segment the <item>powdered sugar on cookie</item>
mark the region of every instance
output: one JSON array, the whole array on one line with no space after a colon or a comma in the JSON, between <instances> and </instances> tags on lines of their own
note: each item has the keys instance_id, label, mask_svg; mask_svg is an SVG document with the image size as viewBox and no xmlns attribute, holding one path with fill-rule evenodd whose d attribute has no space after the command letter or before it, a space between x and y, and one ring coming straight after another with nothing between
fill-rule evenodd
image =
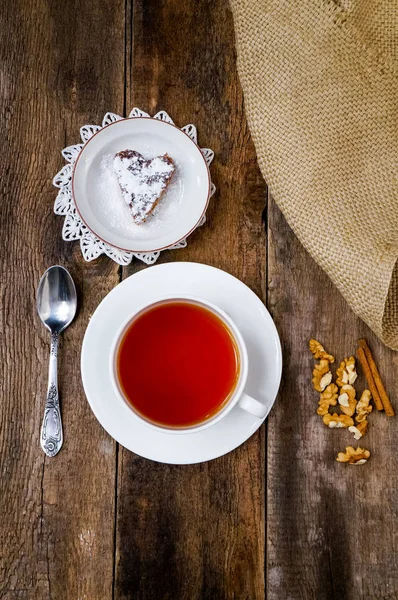
<instances>
[{"instance_id":1,"label":"powdered sugar on cookie","mask_svg":"<svg viewBox=\"0 0 398 600\"><path fill-rule=\"evenodd\" d=\"M138 225L144 223L154 209L167 188L175 171L175 165L173 159L166 154L147 160L138 152L133 150L123 150L115 155L113 165L124 200L129 207L134 221Z\"/></svg>"}]
</instances>

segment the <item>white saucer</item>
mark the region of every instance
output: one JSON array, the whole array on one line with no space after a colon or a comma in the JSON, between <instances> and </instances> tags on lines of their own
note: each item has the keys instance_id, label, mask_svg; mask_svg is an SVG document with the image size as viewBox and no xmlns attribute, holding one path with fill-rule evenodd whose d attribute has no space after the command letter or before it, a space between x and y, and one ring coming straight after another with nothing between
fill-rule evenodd
<instances>
[{"instance_id":1,"label":"white saucer","mask_svg":"<svg viewBox=\"0 0 398 600\"><path fill-rule=\"evenodd\" d=\"M156 118L142 117L134 117L116 121L102 128L90 138L81 151L74 165L72 176L72 193L77 210L84 223L99 239L121 250L142 253L154 252L174 245L187 237L199 224L206 211L211 190L211 182L207 163L200 149L186 133L174 125ZM153 213L144 224L139 225L134 224L128 207L122 197L112 165L114 154L125 149L137 150L147 159L167 153L174 159L176 170L170 185Z\"/></svg>"},{"instance_id":2,"label":"white saucer","mask_svg":"<svg viewBox=\"0 0 398 600\"><path fill-rule=\"evenodd\" d=\"M249 359L249 372L246 392L267 405L267 415L275 400L281 379L282 357L279 337L271 316L259 298L241 281L221 270L199 263L169 263L147 268L129 277L109 293L97 308L88 325L83 342L81 361L82 378L86 396L95 415L107 432L122 445L137 454L155 461L173 464L191 464L210 460L227 453L246 441L259 427L263 421L236 407L219 422L204 430L192 434L176 435L156 431L141 423L133 416L130 410L115 394L109 372L109 356L115 333L129 316L147 304L167 295L192 295L212 302L227 312L236 323L246 342ZM157 356L147 358L153 361L155 374Z\"/></svg>"}]
</instances>

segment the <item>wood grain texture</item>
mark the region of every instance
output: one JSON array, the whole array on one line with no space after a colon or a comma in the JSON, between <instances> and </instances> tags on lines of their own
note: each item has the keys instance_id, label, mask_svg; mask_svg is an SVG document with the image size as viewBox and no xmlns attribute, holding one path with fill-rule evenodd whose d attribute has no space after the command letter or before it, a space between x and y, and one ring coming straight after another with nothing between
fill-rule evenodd
<instances>
[{"instance_id":1,"label":"wood grain texture","mask_svg":"<svg viewBox=\"0 0 398 600\"><path fill-rule=\"evenodd\" d=\"M369 432L358 443L347 430L328 430L316 414L318 395L313 391L310 380L313 360L306 346L311 337L319 339L338 360L355 353L358 338L365 337L370 344L387 388L396 401L398 355L383 346L363 323L353 313L327 277L308 255L292 232L275 204L270 201L269 218L269 305L282 339L285 364L283 382L278 400L270 416L268 426L268 558L267 587L269 600L291 599L319 600L396 599L398 592L397 538L396 533L398 494L395 460L395 444L398 422L374 410L369 418ZM355 467L337 463L334 458L348 445L367 447L373 454L367 465ZM366 387L362 373L356 386L359 391Z\"/></svg>"},{"instance_id":2,"label":"wood grain texture","mask_svg":"<svg viewBox=\"0 0 398 600\"><path fill-rule=\"evenodd\" d=\"M263 298L265 293L265 234L261 216L266 200L265 185L260 175L244 115L242 95L236 73L232 17L225 1L203 2L170 0L166 2L140 1L134 2L132 42L132 68L127 79L126 95L130 107L137 106L153 114L160 109L167 110L179 126L192 122L198 126L200 144L214 149L216 157L210 171L218 192L210 203L206 224L190 236L187 249L162 253L160 263L173 260L202 262L222 268L239 277ZM151 463L120 448L117 529L117 564L115 586L115 599L197 600L264 599L264 523L265 429L261 430L235 452L203 465L171 466ZM141 266L134 264L125 270L124 277Z\"/></svg>"},{"instance_id":3,"label":"wood grain texture","mask_svg":"<svg viewBox=\"0 0 398 600\"><path fill-rule=\"evenodd\" d=\"M5 600L106 599L112 596L114 529L115 444L104 432L92 414L85 399L80 379L80 351L83 334L90 315L104 295L119 281L118 267L106 259L90 264L84 263L78 246L61 240L62 219L51 214L56 192L50 181L64 163L59 151L65 146L77 142L80 125L97 119L102 110L123 110L124 46L124 2L85 2L78 0L60 3L37 0L27 2L10 0L1 4L1 95L0 99L1 181L1 345L0 461L1 465L0 598ZM49 351L49 335L36 316L35 295L38 281L45 269L55 262L70 268L78 289L79 312L75 321L62 337L59 359L59 379L65 440L63 449L55 459L46 459L39 446L39 432L44 409Z\"/></svg>"},{"instance_id":4,"label":"wood grain texture","mask_svg":"<svg viewBox=\"0 0 398 600\"><path fill-rule=\"evenodd\" d=\"M317 398L310 385L312 359L307 350L308 339L314 336L339 358L354 352L359 336L368 340L393 403L398 407L398 355L383 347L349 309L344 300L300 245L272 200L264 223L260 217L267 199L244 114L243 99L236 73L232 20L226 0L139 0L47 2L43 0L4 0L0 14L0 176L2 195L0 206L0 339L0 465L1 471L0 600L254 600L395 600L398 596L397 508L398 498L395 447L398 420L373 411L363 444L373 452L369 464L356 468L334 462L338 451L354 441L348 431L328 431L315 413ZM61 241L62 220L51 214L55 193L50 180L63 163L58 150L77 141L81 124L99 122L105 111L128 112L134 105L149 112L166 109L180 126L193 121L198 127L200 145L212 147L217 155L210 171L218 190L210 204L206 224L191 235L187 249L163 253L159 262L189 260L216 265L244 280L269 305L282 338L285 366L281 393L265 427L233 453L205 464L180 467L152 463L116 446L92 415L81 388L79 363L81 342L90 316L103 297L123 278L145 267L136 261L123 272L107 258L84 264L78 246ZM60 352L60 379L65 445L56 459L45 459L38 442L45 397L49 339L35 312L35 291L42 272L56 262L69 268L76 281L79 297L79 315L63 337ZM361 374L357 390L365 386Z\"/></svg>"}]
</instances>

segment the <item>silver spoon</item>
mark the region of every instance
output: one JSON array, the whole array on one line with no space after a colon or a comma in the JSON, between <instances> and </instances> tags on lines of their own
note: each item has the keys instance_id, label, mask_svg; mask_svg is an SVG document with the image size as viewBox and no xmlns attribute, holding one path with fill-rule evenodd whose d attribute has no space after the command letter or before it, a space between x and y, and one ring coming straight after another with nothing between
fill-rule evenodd
<instances>
[{"instance_id":1,"label":"silver spoon","mask_svg":"<svg viewBox=\"0 0 398 600\"><path fill-rule=\"evenodd\" d=\"M52 457L58 453L63 443L63 435L59 401L57 375L57 356L59 335L72 321L76 313L77 299L76 290L72 277L66 269L60 266L52 266L45 272L40 281L37 293L37 307L38 313L43 323L51 331L51 343L48 382L47 396L44 416L41 429L40 445L47 456Z\"/></svg>"}]
</instances>

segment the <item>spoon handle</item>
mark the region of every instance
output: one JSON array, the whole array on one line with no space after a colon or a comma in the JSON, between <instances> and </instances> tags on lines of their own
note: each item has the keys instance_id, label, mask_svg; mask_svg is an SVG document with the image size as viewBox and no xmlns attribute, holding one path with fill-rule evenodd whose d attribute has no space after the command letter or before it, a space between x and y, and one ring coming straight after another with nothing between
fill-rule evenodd
<instances>
[{"instance_id":1,"label":"spoon handle","mask_svg":"<svg viewBox=\"0 0 398 600\"><path fill-rule=\"evenodd\" d=\"M62 426L59 401L57 377L57 357L59 333L53 332L51 338L51 343L49 369L48 385L44 416L41 429L40 442L41 447L47 456L52 457L56 455L62 446L63 438Z\"/></svg>"}]
</instances>

